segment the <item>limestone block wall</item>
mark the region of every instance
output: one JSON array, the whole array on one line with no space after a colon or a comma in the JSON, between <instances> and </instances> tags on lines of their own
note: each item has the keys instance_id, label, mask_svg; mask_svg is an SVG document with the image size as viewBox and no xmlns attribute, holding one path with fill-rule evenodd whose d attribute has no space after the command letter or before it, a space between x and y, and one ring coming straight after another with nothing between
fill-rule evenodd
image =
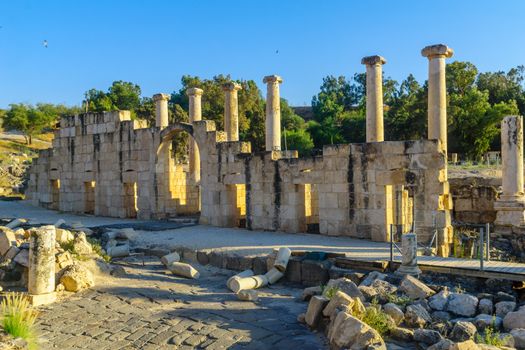
<instances>
[{"instance_id":1,"label":"limestone block wall","mask_svg":"<svg viewBox=\"0 0 525 350\"><path fill-rule=\"evenodd\" d=\"M454 178L450 178L450 191L453 198L454 206L452 215L454 220L461 223L474 224L479 224L492 223L495 221L497 212L493 205L499 197L501 190L501 178L490 178L476 177L468 176L470 177Z\"/></svg>"},{"instance_id":2,"label":"limestone block wall","mask_svg":"<svg viewBox=\"0 0 525 350\"><path fill-rule=\"evenodd\" d=\"M413 219L420 240L428 240L436 230L443 253L451 241L450 211L452 207L447 178L445 154L437 140L395 141L325 146L321 156L298 158L295 151L270 151L252 154L250 144L242 141L227 141L227 134L215 129L215 123L206 120L148 128L141 122L131 120L128 111L92 113L62 119L51 150L42 151L31 170L28 198L35 204L73 212L91 212L97 215L118 217L161 218L200 213L200 223L226 227L244 226L253 230L272 230L290 232L305 232L313 228L323 235L348 236L383 241L389 240L390 224L408 225ZM200 153L200 174L193 174L174 162L170 155L172 139L179 132L186 132L193 137ZM416 209L414 218L408 212L414 205Z\"/></svg>"}]
</instances>

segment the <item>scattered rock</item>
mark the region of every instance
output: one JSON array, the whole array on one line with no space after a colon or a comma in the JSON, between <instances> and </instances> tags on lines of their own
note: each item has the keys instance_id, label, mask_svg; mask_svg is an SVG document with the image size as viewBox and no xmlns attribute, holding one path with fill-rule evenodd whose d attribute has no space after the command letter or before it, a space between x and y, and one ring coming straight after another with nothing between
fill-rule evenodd
<instances>
[{"instance_id":1,"label":"scattered rock","mask_svg":"<svg viewBox=\"0 0 525 350\"><path fill-rule=\"evenodd\" d=\"M492 314L494 308L492 300L491 300L487 298L484 298L479 301L478 310L478 312L481 314Z\"/></svg>"},{"instance_id":2,"label":"scattered rock","mask_svg":"<svg viewBox=\"0 0 525 350\"><path fill-rule=\"evenodd\" d=\"M511 330L519 328L525 328L525 308L521 307L518 311L512 312L510 312L504 317L503 322L504 329Z\"/></svg>"},{"instance_id":3,"label":"scattered rock","mask_svg":"<svg viewBox=\"0 0 525 350\"><path fill-rule=\"evenodd\" d=\"M29 250L27 249L21 249L15 257L14 257L13 261L25 267L28 267L29 265Z\"/></svg>"},{"instance_id":4,"label":"scattered rock","mask_svg":"<svg viewBox=\"0 0 525 350\"><path fill-rule=\"evenodd\" d=\"M172 263L181 261L180 260L180 256L177 252L173 252L169 254L164 256L161 258L161 262L166 266L170 265ZM253 276L253 273L252 274Z\"/></svg>"},{"instance_id":5,"label":"scattered rock","mask_svg":"<svg viewBox=\"0 0 525 350\"><path fill-rule=\"evenodd\" d=\"M322 294L322 288L319 286L315 286L313 287L308 287L303 290L302 299L304 301L308 301L310 300L312 296Z\"/></svg>"},{"instance_id":6,"label":"scattered rock","mask_svg":"<svg viewBox=\"0 0 525 350\"><path fill-rule=\"evenodd\" d=\"M514 339L515 348L516 347L519 349L525 349L525 329L523 328L516 328L518 329L513 329L510 333Z\"/></svg>"},{"instance_id":7,"label":"scattered rock","mask_svg":"<svg viewBox=\"0 0 525 350\"><path fill-rule=\"evenodd\" d=\"M345 312L339 312L336 317L332 327L333 329L329 341L332 346L338 348L346 348L354 350L364 350L371 349L370 346L375 345L379 345L381 349L386 349L384 342L380 335L373 329L365 323Z\"/></svg>"},{"instance_id":8,"label":"scattered rock","mask_svg":"<svg viewBox=\"0 0 525 350\"><path fill-rule=\"evenodd\" d=\"M322 315L322 312L328 303L329 299L323 296L313 296L310 300L305 317L306 324L312 328L316 327Z\"/></svg>"},{"instance_id":9,"label":"scattered rock","mask_svg":"<svg viewBox=\"0 0 525 350\"><path fill-rule=\"evenodd\" d=\"M402 281L400 286L400 290L411 298L414 299L424 299L435 294L435 292L425 284L413 276L407 275Z\"/></svg>"},{"instance_id":10,"label":"scattered rock","mask_svg":"<svg viewBox=\"0 0 525 350\"><path fill-rule=\"evenodd\" d=\"M65 286L61 283L60 283L56 286L55 291L57 292L61 292L65 290Z\"/></svg>"},{"instance_id":11,"label":"scattered rock","mask_svg":"<svg viewBox=\"0 0 525 350\"><path fill-rule=\"evenodd\" d=\"M85 288L88 288L94 286L94 282L93 275L90 270L83 266L79 264L74 264L65 268L60 279L60 283L64 285L66 291L77 292Z\"/></svg>"},{"instance_id":12,"label":"scattered rock","mask_svg":"<svg viewBox=\"0 0 525 350\"><path fill-rule=\"evenodd\" d=\"M433 319L438 320L436 321L448 322L451 318L451 314L445 311L434 311L431 315Z\"/></svg>"},{"instance_id":13,"label":"scattered rock","mask_svg":"<svg viewBox=\"0 0 525 350\"><path fill-rule=\"evenodd\" d=\"M126 257L130 255L130 247L128 243L107 247L106 250L107 255L113 258L120 257Z\"/></svg>"},{"instance_id":14,"label":"scattered rock","mask_svg":"<svg viewBox=\"0 0 525 350\"><path fill-rule=\"evenodd\" d=\"M456 293L451 293L448 298L447 311L451 312L457 315L470 317L475 316L478 304L478 299L474 296L468 294Z\"/></svg>"},{"instance_id":15,"label":"scattered rock","mask_svg":"<svg viewBox=\"0 0 525 350\"><path fill-rule=\"evenodd\" d=\"M326 289L331 288L329 287L334 287L343 292L349 296L353 298L360 298L363 302L365 299L365 297L353 281L345 277L334 280L329 280L327 284Z\"/></svg>"},{"instance_id":16,"label":"scattered rock","mask_svg":"<svg viewBox=\"0 0 525 350\"><path fill-rule=\"evenodd\" d=\"M471 340L468 340L463 342L453 343L449 348L449 350L479 350L479 348L475 342Z\"/></svg>"},{"instance_id":17,"label":"scattered rock","mask_svg":"<svg viewBox=\"0 0 525 350\"><path fill-rule=\"evenodd\" d=\"M416 304L407 306L407 309L405 313L405 322L409 327L420 328L424 328L427 323L431 322L431 317L427 311L419 304Z\"/></svg>"},{"instance_id":18,"label":"scattered rock","mask_svg":"<svg viewBox=\"0 0 525 350\"><path fill-rule=\"evenodd\" d=\"M495 312L498 317L505 317L506 314L515 310L516 306L516 302L512 301L501 301L495 304Z\"/></svg>"},{"instance_id":19,"label":"scattered rock","mask_svg":"<svg viewBox=\"0 0 525 350\"><path fill-rule=\"evenodd\" d=\"M442 339L437 343L427 348L427 350L449 350L452 346L454 344L451 340L447 339Z\"/></svg>"},{"instance_id":20,"label":"scattered rock","mask_svg":"<svg viewBox=\"0 0 525 350\"><path fill-rule=\"evenodd\" d=\"M16 245L16 238L15 234L11 229L4 226L0 226L0 255L5 255L11 246Z\"/></svg>"},{"instance_id":21,"label":"scattered rock","mask_svg":"<svg viewBox=\"0 0 525 350\"><path fill-rule=\"evenodd\" d=\"M396 293L398 288L390 283L384 280L377 279L371 284L370 288L372 288L376 291L377 295L379 298L381 303L383 303L387 301L387 299L386 299L388 295L392 295Z\"/></svg>"},{"instance_id":22,"label":"scattered rock","mask_svg":"<svg viewBox=\"0 0 525 350\"><path fill-rule=\"evenodd\" d=\"M489 326L498 329L501 327L503 320L499 317L486 314L480 314L475 317L474 323L478 329L478 330L482 331L487 327Z\"/></svg>"},{"instance_id":23,"label":"scattered rock","mask_svg":"<svg viewBox=\"0 0 525 350\"><path fill-rule=\"evenodd\" d=\"M372 287L368 286L363 286L361 284L358 288L361 293L366 301L370 301L371 300L378 295L377 291Z\"/></svg>"},{"instance_id":24,"label":"scattered rock","mask_svg":"<svg viewBox=\"0 0 525 350\"><path fill-rule=\"evenodd\" d=\"M441 339L442 341L442 337L440 333L434 330L426 329L420 329L422 328L414 330L414 340L417 342L423 343L427 345L432 345L438 343Z\"/></svg>"},{"instance_id":25,"label":"scattered rock","mask_svg":"<svg viewBox=\"0 0 525 350\"><path fill-rule=\"evenodd\" d=\"M185 263L177 262L175 262L167 266L167 267L173 274L184 277L189 278L197 279L200 277L200 273L194 268L190 265Z\"/></svg>"},{"instance_id":26,"label":"scattered rock","mask_svg":"<svg viewBox=\"0 0 525 350\"><path fill-rule=\"evenodd\" d=\"M258 297L258 292L255 290L241 290L236 294L239 300L246 301L252 301L254 302L258 300L259 296Z\"/></svg>"},{"instance_id":27,"label":"scattered rock","mask_svg":"<svg viewBox=\"0 0 525 350\"><path fill-rule=\"evenodd\" d=\"M450 335L450 339L457 342L461 342L473 339L477 331L476 326L470 322L458 321L454 326Z\"/></svg>"},{"instance_id":28,"label":"scattered rock","mask_svg":"<svg viewBox=\"0 0 525 350\"><path fill-rule=\"evenodd\" d=\"M341 291L337 291L333 297L332 297L327 305L323 310L323 315L327 317L331 317L334 312L339 308L347 309L345 308L349 307L351 308L351 307L353 303L353 299L347 295L347 294Z\"/></svg>"},{"instance_id":29,"label":"scattered rock","mask_svg":"<svg viewBox=\"0 0 525 350\"><path fill-rule=\"evenodd\" d=\"M20 249L19 248L15 246L11 246L5 254L4 257L6 259L10 259L12 260L20 251Z\"/></svg>"},{"instance_id":30,"label":"scattered rock","mask_svg":"<svg viewBox=\"0 0 525 350\"><path fill-rule=\"evenodd\" d=\"M56 241L62 243L70 242L70 241L74 240L75 237L74 236L69 230L64 229L56 228Z\"/></svg>"},{"instance_id":31,"label":"scattered rock","mask_svg":"<svg viewBox=\"0 0 525 350\"><path fill-rule=\"evenodd\" d=\"M92 246L87 242L86 235L84 232L79 232L76 236L74 240L73 246L74 252L80 255L89 255L93 253L92 248Z\"/></svg>"},{"instance_id":32,"label":"scattered rock","mask_svg":"<svg viewBox=\"0 0 525 350\"><path fill-rule=\"evenodd\" d=\"M496 293L495 300L496 303L504 301L516 302L516 298L512 295L511 294L500 291Z\"/></svg>"},{"instance_id":33,"label":"scattered rock","mask_svg":"<svg viewBox=\"0 0 525 350\"><path fill-rule=\"evenodd\" d=\"M414 340L414 331L410 329L406 328L396 327L391 330L390 335L394 339L402 341L409 342Z\"/></svg>"},{"instance_id":34,"label":"scattered rock","mask_svg":"<svg viewBox=\"0 0 525 350\"><path fill-rule=\"evenodd\" d=\"M397 326L398 325L404 320L404 315L403 311L399 308L399 306L393 303L388 303L383 306L383 311L393 319Z\"/></svg>"},{"instance_id":35,"label":"scattered rock","mask_svg":"<svg viewBox=\"0 0 525 350\"><path fill-rule=\"evenodd\" d=\"M74 263L73 258L70 252L68 251L64 251L64 252L56 254L55 257L55 261L59 268L60 269L62 269Z\"/></svg>"},{"instance_id":36,"label":"scattered rock","mask_svg":"<svg viewBox=\"0 0 525 350\"><path fill-rule=\"evenodd\" d=\"M381 273L377 271L371 271L361 283L359 286L363 286L368 287L377 279L383 280L388 276L385 274Z\"/></svg>"},{"instance_id":37,"label":"scattered rock","mask_svg":"<svg viewBox=\"0 0 525 350\"><path fill-rule=\"evenodd\" d=\"M297 320L299 323L303 324L307 323L305 321L305 316L306 314L304 313L302 313L298 315Z\"/></svg>"},{"instance_id":38,"label":"scattered rock","mask_svg":"<svg viewBox=\"0 0 525 350\"><path fill-rule=\"evenodd\" d=\"M117 265L113 267L110 273L113 276L121 278L127 276L127 273L124 267Z\"/></svg>"},{"instance_id":39,"label":"scattered rock","mask_svg":"<svg viewBox=\"0 0 525 350\"><path fill-rule=\"evenodd\" d=\"M445 287L443 290L429 298L429 304L430 308L435 309L433 310L441 311L445 310L448 299L449 293L450 295L448 288Z\"/></svg>"}]
</instances>

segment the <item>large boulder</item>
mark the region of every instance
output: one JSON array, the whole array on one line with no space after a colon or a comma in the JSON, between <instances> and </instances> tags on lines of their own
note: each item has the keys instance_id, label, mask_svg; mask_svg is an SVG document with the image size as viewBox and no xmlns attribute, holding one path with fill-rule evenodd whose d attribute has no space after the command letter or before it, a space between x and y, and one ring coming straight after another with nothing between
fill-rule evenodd
<instances>
[{"instance_id":1,"label":"large boulder","mask_svg":"<svg viewBox=\"0 0 525 350\"><path fill-rule=\"evenodd\" d=\"M498 317L503 317L510 312L514 311L516 307L516 302L512 301L501 301L495 304L495 312Z\"/></svg>"},{"instance_id":2,"label":"large boulder","mask_svg":"<svg viewBox=\"0 0 525 350\"><path fill-rule=\"evenodd\" d=\"M373 271L369 273L361 283L360 286L363 286L370 287L375 280L378 279L383 280L388 276L385 274L381 273L377 271Z\"/></svg>"},{"instance_id":3,"label":"large boulder","mask_svg":"<svg viewBox=\"0 0 525 350\"><path fill-rule=\"evenodd\" d=\"M414 340L414 331L410 329L406 328L398 327L394 327L390 332L390 336L394 339L407 342L410 342Z\"/></svg>"},{"instance_id":4,"label":"large boulder","mask_svg":"<svg viewBox=\"0 0 525 350\"><path fill-rule=\"evenodd\" d=\"M487 314L491 315L493 313L494 307L492 300L491 300L487 298L484 298L480 300L478 306L478 313L481 314Z\"/></svg>"},{"instance_id":5,"label":"large boulder","mask_svg":"<svg viewBox=\"0 0 525 350\"><path fill-rule=\"evenodd\" d=\"M313 296L310 300L305 317L306 324L312 328L315 328L322 316L322 312L328 303L329 299L323 296Z\"/></svg>"},{"instance_id":6,"label":"large boulder","mask_svg":"<svg viewBox=\"0 0 525 350\"><path fill-rule=\"evenodd\" d=\"M444 288L443 290L429 298L429 306L433 309L438 311L442 311L445 310L448 299L449 293L450 295L448 288Z\"/></svg>"},{"instance_id":7,"label":"large boulder","mask_svg":"<svg viewBox=\"0 0 525 350\"><path fill-rule=\"evenodd\" d=\"M429 329L420 329L422 328L414 330L414 340L417 342L422 343L428 345L432 345L438 343L442 338L441 334L438 331Z\"/></svg>"},{"instance_id":8,"label":"large boulder","mask_svg":"<svg viewBox=\"0 0 525 350\"><path fill-rule=\"evenodd\" d=\"M516 348L521 349L525 349L525 329L523 328L515 328L517 329L513 329L510 333L514 339L514 343Z\"/></svg>"},{"instance_id":9,"label":"large boulder","mask_svg":"<svg viewBox=\"0 0 525 350\"><path fill-rule=\"evenodd\" d=\"M468 294L458 293L451 293L448 298L447 311L451 312L457 315L462 316L470 317L475 316L477 310L478 302L477 297Z\"/></svg>"},{"instance_id":10,"label":"large boulder","mask_svg":"<svg viewBox=\"0 0 525 350\"><path fill-rule=\"evenodd\" d=\"M442 339L442 340L435 344L427 348L427 350L449 350L452 346L454 344L451 340L447 339Z\"/></svg>"},{"instance_id":11,"label":"large boulder","mask_svg":"<svg viewBox=\"0 0 525 350\"><path fill-rule=\"evenodd\" d=\"M342 309L346 310L346 309L351 307L353 303L353 299L345 293L341 291L337 291L323 310L323 315L327 317L331 317L334 312L338 309Z\"/></svg>"},{"instance_id":12,"label":"large boulder","mask_svg":"<svg viewBox=\"0 0 525 350\"><path fill-rule=\"evenodd\" d=\"M449 337L452 341L461 342L469 340L474 339L477 329L475 325L470 322L463 321L459 321L455 323L455 324Z\"/></svg>"},{"instance_id":13,"label":"large boulder","mask_svg":"<svg viewBox=\"0 0 525 350\"><path fill-rule=\"evenodd\" d=\"M89 255L93 253L92 246L87 242L86 235L84 232L79 232L75 238L74 241L73 246L74 252L80 255Z\"/></svg>"},{"instance_id":14,"label":"large boulder","mask_svg":"<svg viewBox=\"0 0 525 350\"><path fill-rule=\"evenodd\" d=\"M474 323L476 326L478 330L482 331L489 326L495 329L499 329L501 326L503 321L502 318L496 316L485 314L480 314L475 317Z\"/></svg>"},{"instance_id":15,"label":"large boulder","mask_svg":"<svg viewBox=\"0 0 525 350\"><path fill-rule=\"evenodd\" d=\"M87 268L82 265L78 264L74 264L66 267L63 271L62 275L60 279L60 283L64 285L66 291L77 292L83 289L88 288L94 286L94 280L92 272Z\"/></svg>"},{"instance_id":16,"label":"large boulder","mask_svg":"<svg viewBox=\"0 0 525 350\"><path fill-rule=\"evenodd\" d=\"M400 285L400 290L408 296L413 299L424 299L436 293L425 284L413 276L407 275L402 281Z\"/></svg>"},{"instance_id":17,"label":"large boulder","mask_svg":"<svg viewBox=\"0 0 525 350\"><path fill-rule=\"evenodd\" d=\"M355 283L351 280L347 278L341 277L343 278L329 280L326 287L326 291L329 288L336 288L349 296L353 298L360 298L363 302L365 299L363 295Z\"/></svg>"},{"instance_id":18,"label":"large boulder","mask_svg":"<svg viewBox=\"0 0 525 350\"><path fill-rule=\"evenodd\" d=\"M365 350L375 345L385 349L387 348L380 334L365 323L345 312L339 312L337 315L333 324L329 340L332 347L336 349Z\"/></svg>"},{"instance_id":19,"label":"large boulder","mask_svg":"<svg viewBox=\"0 0 525 350\"><path fill-rule=\"evenodd\" d=\"M472 340L467 340L467 341L455 343L453 343L449 349L450 350L480 350L477 344Z\"/></svg>"},{"instance_id":20,"label":"large boulder","mask_svg":"<svg viewBox=\"0 0 525 350\"><path fill-rule=\"evenodd\" d=\"M398 325L403 322L404 318L404 314L400 307L397 305L393 303L388 303L384 305L383 306L383 311L393 319L396 325Z\"/></svg>"},{"instance_id":21,"label":"large boulder","mask_svg":"<svg viewBox=\"0 0 525 350\"><path fill-rule=\"evenodd\" d=\"M511 330L519 328L525 328L525 308L523 307L518 310L519 311L511 312L507 313L503 320L503 325L505 329L510 330Z\"/></svg>"},{"instance_id":22,"label":"large boulder","mask_svg":"<svg viewBox=\"0 0 525 350\"><path fill-rule=\"evenodd\" d=\"M432 321L431 317L424 307L419 304L408 305L405 314L405 322L409 327L418 328L423 328L428 323Z\"/></svg>"}]
</instances>

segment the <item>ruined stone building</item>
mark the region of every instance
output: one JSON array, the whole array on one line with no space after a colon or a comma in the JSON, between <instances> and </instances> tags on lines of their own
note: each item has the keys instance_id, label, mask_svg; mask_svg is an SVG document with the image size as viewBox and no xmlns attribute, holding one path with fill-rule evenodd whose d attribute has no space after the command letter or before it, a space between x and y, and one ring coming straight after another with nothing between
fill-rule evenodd
<instances>
[{"instance_id":1,"label":"ruined stone building","mask_svg":"<svg viewBox=\"0 0 525 350\"><path fill-rule=\"evenodd\" d=\"M224 227L244 227L254 230L270 230L290 232L317 232L324 235L347 236L382 241L389 241L391 223L406 233L414 223L420 241L429 241L436 231L441 254L447 255L452 238L451 214L452 204L447 181L445 59L452 56L452 50L443 44L425 47L422 53L429 61L428 140L404 141L384 141L383 120L382 67L386 60L379 56L366 57L361 62L366 66L367 80L366 143L324 146L322 155L299 158L296 151L282 151L281 146L280 104L279 87L283 80L278 76L266 76L263 83L267 84L266 117L266 152L256 153L251 151L250 143L239 140L237 94L240 85L233 83L225 85L225 130L217 130L214 122L201 118L201 89L193 88L188 91L190 123L168 123L168 94L154 95L156 106L156 125L148 128L143 121L131 120L129 111L89 113L61 119L51 149L41 151L32 168L27 196L33 204L63 211L125 218L160 219L200 214L200 223ZM177 132L191 135L189 163L179 165L172 156L172 141Z\"/></svg>"}]
</instances>

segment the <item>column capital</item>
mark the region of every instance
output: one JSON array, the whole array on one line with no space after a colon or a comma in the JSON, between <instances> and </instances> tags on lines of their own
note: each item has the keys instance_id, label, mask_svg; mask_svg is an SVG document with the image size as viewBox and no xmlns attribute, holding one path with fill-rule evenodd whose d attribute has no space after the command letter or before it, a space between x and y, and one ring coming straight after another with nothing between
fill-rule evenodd
<instances>
[{"instance_id":1,"label":"column capital","mask_svg":"<svg viewBox=\"0 0 525 350\"><path fill-rule=\"evenodd\" d=\"M431 45L424 48L423 48L421 52L422 56L426 57L430 59L436 57L443 57L448 58L452 57L454 53L453 49L443 44L437 44L435 45Z\"/></svg>"},{"instance_id":2,"label":"column capital","mask_svg":"<svg viewBox=\"0 0 525 350\"><path fill-rule=\"evenodd\" d=\"M361 61L361 64L368 65L382 65L387 63L386 59L384 57L377 55L373 55L375 56L371 56L363 57Z\"/></svg>"},{"instance_id":3,"label":"column capital","mask_svg":"<svg viewBox=\"0 0 525 350\"><path fill-rule=\"evenodd\" d=\"M243 87L239 84L234 82L230 82L223 84L222 88L223 90L224 91L235 91L243 89L241 88Z\"/></svg>"},{"instance_id":4,"label":"column capital","mask_svg":"<svg viewBox=\"0 0 525 350\"><path fill-rule=\"evenodd\" d=\"M153 101L157 101L168 100L171 98L171 95L162 93L158 93L158 94L153 95Z\"/></svg>"},{"instance_id":5,"label":"column capital","mask_svg":"<svg viewBox=\"0 0 525 350\"><path fill-rule=\"evenodd\" d=\"M265 76L263 79L263 83L272 83L276 82L278 83L282 83L282 81L283 81L281 77L277 75L268 75L270 76Z\"/></svg>"},{"instance_id":6,"label":"column capital","mask_svg":"<svg viewBox=\"0 0 525 350\"><path fill-rule=\"evenodd\" d=\"M201 96L203 94L203 90L199 88L193 87L194 88L189 88L186 90L186 94L189 96Z\"/></svg>"}]
</instances>

